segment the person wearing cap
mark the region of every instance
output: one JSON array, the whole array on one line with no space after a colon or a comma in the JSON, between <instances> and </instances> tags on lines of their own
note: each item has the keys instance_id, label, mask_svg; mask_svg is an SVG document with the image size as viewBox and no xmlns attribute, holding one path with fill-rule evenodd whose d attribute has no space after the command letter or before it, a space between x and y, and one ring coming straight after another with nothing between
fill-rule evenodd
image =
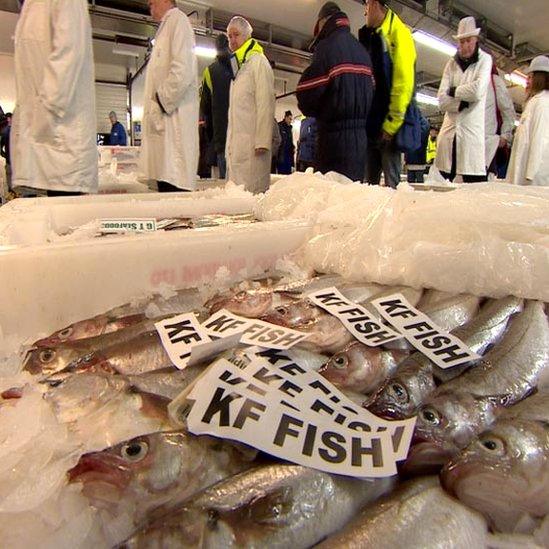
<instances>
[{"instance_id":1,"label":"person wearing cap","mask_svg":"<svg viewBox=\"0 0 549 549\"><path fill-rule=\"evenodd\" d=\"M538 56L532 61L528 71L529 75L527 103L523 113L515 136L508 173L507 180L511 184L549 186L549 56Z\"/></svg>"},{"instance_id":2,"label":"person wearing cap","mask_svg":"<svg viewBox=\"0 0 549 549\"><path fill-rule=\"evenodd\" d=\"M362 181L366 156L367 136L367 122L374 91L374 82L371 61L368 53L351 33L348 16L333 2L328 2L320 10L314 32L315 39L312 46L314 52L311 65L304 71L297 88L298 105L303 115L316 118L318 137L316 163L316 169L321 172L335 171L355 181Z\"/></svg>"},{"instance_id":3,"label":"person wearing cap","mask_svg":"<svg viewBox=\"0 0 549 549\"><path fill-rule=\"evenodd\" d=\"M395 147L394 138L404 122L405 115L414 95L416 53L415 44L410 30L384 0L365 0L366 25L359 32L359 40L369 52L372 59L376 86L372 109L368 124L368 135L369 139L365 175L365 180L370 184L378 185L383 171L386 185L395 188L400 184L401 162L401 152Z\"/></svg>"},{"instance_id":4,"label":"person wearing cap","mask_svg":"<svg viewBox=\"0 0 549 549\"><path fill-rule=\"evenodd\" d=\"M117 114L112 110L109 114L109 118L112 125L109 140L109 145L114 146L127 146L127 136L126 131L123 125L117 120Z\"/></svg>"},{"instance_id":5,"label":"person wearing cap","mask_svg":"<svg viewBox=\"0 0 549 549\"><path fill-rule=\"evenodd\" d=\"M295 163L294 157L295 155L295 146L293 141L292 112L288 110L285 112L284 119L278 123L281 139L281 143L278 150L277 173L286 175L291 174Z\"/></svg>"},{"instance_id":6,"label":"person wearing cap","mask_svg":"<svg viewBox=\"0 0 549 549\"><path fill-rule=\"evenodd\" d=\"M439 134L436 166L444 177L452 182L457 175L461 175L465 183L486 181L485 126L485 117L486 101L492 68L492 57L480 49L479 42L480 28L477 28L474 17L466 17L460 21L457 34L458 50L455 56L449 60L445 68L439 89L438 96L440 109L446 114Z\"/></svg>"},{"instance_id":7,"label":"person wearing cap","mask_svg":"<svg viewBox=\"0 0 549 549\"><path fill-rule=\"evenodd\" d=\"M261 45L252 38L253 28L244 17L236 16L231 19L227 28L230 49L233 53L231 60L234 77L230 90L229 113L226 153L229 179L253 193L261 193L267 191L270 183L271 155L273 136L273 122L276 127L275 108L274 73Z\"/></svg>"},{"instance_id":8,"label":"person wearing cap","mask_svg":"<svg viewBox=\"0 0 549 549\"><path fill-rule=\"evenodd\" d=\"M503 79L499 74L497 66L493 57L493 67L487 94L485 117L486 145L486 164L488 171L501 179L505 179L510 155L516 113L510 93Z\"/></svg>"},{"instance_id":9,"label":"person wearing cap","mask_svg":"<svg viewBox=\"0 0 549 549\"><path fill-rule=\"evenodd\" d=\"M178 9L174 0L150 0L149 5L152 17L159 24L146 72L144 98L144 109L142 129L142 143L139 163L140 173L147 180L156 181L160 192L193 191L196 187L196 181L199 153L198 113L199 109L197 67L196 56L194 52L195 36L188 17Z\"/></svg>"},{"instance_id":10,"label":"person wearing cap","mask_svg":"<svg viewBox=\"0 0 549 549\"><path fill-rule=\"evenodd\" d=\"M232 79L229 44L227 36L223 33L216 38L216 47L217 53L216 60L204 70L201 91L201 99L200 108L201 118L204 122L206 132L209 139L213 144L215 150L220 179L226 179L226 164L225 151L227 135L230 88Z\"/></svg>"}]
</instances>

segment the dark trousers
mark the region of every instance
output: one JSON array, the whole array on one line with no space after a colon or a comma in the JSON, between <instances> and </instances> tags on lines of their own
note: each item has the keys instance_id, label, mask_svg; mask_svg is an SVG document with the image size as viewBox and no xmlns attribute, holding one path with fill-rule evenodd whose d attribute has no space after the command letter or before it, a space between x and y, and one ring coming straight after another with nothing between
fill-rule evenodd
<instances>
[{"instance_id":1,"label":"dark trousers","mask_svg":"<svg viewBox=\"0 0 549 549\"><path fill-rule=\"evenodd\" d=\"M424 169L412 170L408 169L407 172L407 181L410 183L424 183L425 170Z\"/></svg>"},{"instance_id":2,"label":"dark trousers","mask_svg":"<svg viewBox=\"0 0 549 549\"><path fill-rule=\"evenodd\" d=\"M441 171L441 175L446 179L453 182L456 176L457 158L457 151L456 138L453 142L452 153L452 168L450 173ZM487 175L471 175L461 174L463 179L464 183L470 183L485 182L487 179Z\"/></svg>"},{"instance_id":3,"label":"dark trousers","mask_svg":"<svg viewBox=\"0 0 549 549\"><path fill-rule=\"evenodd\" d=\"M381 173L383 172L385 180L385 185L394 188L396 188L400 182L401 164L401 153L395 147L393 142L386 143L379 141L370 140L368 144L364 178L365 182L371 185L380 185Z\"/></svg>"},{"instance_id":4,"label":"dark trousers","mask_svg":"<svg viewBox=\"0 0 549 549\"><path fill-rule=\"evenodd\" d=\"M217 153L217 166L219 170L219 178L222 179L226 179L226 160L225 153Z\"/></svg>"},{"instance_id":5,"label":"dark trousers","mask_svg":"<svg viewBox=\"0 0 549 549\"><path fill-rule=\"evenodd\" d=\"M157 181L158 191L158 192L162 193L175 192L189 192L188 190L182 189L181 189L170 183L163 181Z\"/></svg>"},{"instance_id":6,"label":"dark trousers","mask_svg":"<svg viewBox=\"0 0 549 549\"><path fill-rule=\"evenodd\" d=\"M312 168L315 169L315 164L314 162L310 162L299 160L297 163L297 171L301 172L305 172L308 168Z\"/></svg>"}]
</instances>

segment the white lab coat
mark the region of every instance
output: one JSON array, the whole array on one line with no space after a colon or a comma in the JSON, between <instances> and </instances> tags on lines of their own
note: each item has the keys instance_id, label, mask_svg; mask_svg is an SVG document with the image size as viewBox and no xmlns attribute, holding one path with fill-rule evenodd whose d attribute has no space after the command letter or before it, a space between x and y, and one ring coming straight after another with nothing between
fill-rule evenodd
<instances>
[{"instance_id":1,"label":"white lab coat","mask_svg":"<svg viewBox=\"0 0 549 549\"><path fill-rule=\"evenodd\" d=\"M48 190L91 193L97 192L98 178L98 155L96 143L96 126L94 72L91 30L87 2L83 0L25 0L15 31L15 68L17 100L11 134L11 148L13 172L13 186L26 186Z\"/></svg>"},{"instance_id":2,"label":"white lab coat","mask_svg":"<svg viewBox=\"0 0 549 549\"><path fill-rule=\"evenodd\" d=\"M274 75L267 58L262 54L253 52L243 64L231 85L228 130L226 152L229 179L253 193L267 192L270 181L271 153L275 110ZM259 156L254 153L257 148L269 149Z\"/></svg>"},{"instance_id":3,"label":"white lab coat","mask_svg":"<svg viewBox=\"0 0 549 549\"><path fill-rule=\"evenodd\" d=\"M446 114L438 137L436 165L439 170L445 172L451 172L452 164L452 150L454 138L456 139L456 150L457 162L456 173L460 175L486 175L485 134L485 108L487 92L492 68L492 58L480 49L478 62L470 66L463 72L454 58L450 59L445 68L438 94L440 109ZM460 101L470 102L470 107L459 113ZM448 95L448 90L452 87L456 87L455 98Z\"/></svg>"},{"instance_id":4,"label":"white lab coat","mask_svg":"<svg viewBox=\"0 0 549 549\"><path fill-rule=\"evenodd\" d=\"M194 32L186 15L177 8L172 8L165 15L157 32L154 45L146 72L143 121L142 126L142 144L139 164L141 175L150 180L165 181L181 189L195 190L199 150L198 123L199 109L196 55L193 50L195 43ZM155 95L157 94L166 113L163 113Z\"/></svg>"},{"instance_id":5,"label":"white lab coat","mask_svg":"<svg viewBox=\"0 0 549 549\"><path fill-rule=\"evenodd\" d=\"M508 183L523 185L530 185L549 186L549 91L545 90L539 93L529 100L522 115L520 123L515 136L507 178Z\"/></svg>"},{"instance_id":6,"label":"white lab coat","mask_svg":"<svg viewBox=\"0 0 549 549\"><path fill-rule=\"evenodd\" d=\"M500 137L505 137L509 145L511 146L515 119L516 121L516 113L511 96L503 79L498 75L492 75L488 87L485 116L486 162L486 166L490 166L499 147ZM497 133L497 126L496 95L497 97L497 102L502 118L502 125L500 134Z\"/></svg>"}]
</instances>

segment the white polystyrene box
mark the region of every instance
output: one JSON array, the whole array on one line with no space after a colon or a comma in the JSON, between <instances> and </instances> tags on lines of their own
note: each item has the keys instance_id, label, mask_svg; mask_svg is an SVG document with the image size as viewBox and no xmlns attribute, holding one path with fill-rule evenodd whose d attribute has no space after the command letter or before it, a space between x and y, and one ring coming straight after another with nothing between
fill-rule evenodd
<instances>
[{"instance_id":1,"label":"white polystyrene box","mask_svg":"<svg viewBox=\"0 0 549 549\"><path fill-rule=\"evenodd\" d=\"M93 240L85 243L55 244L0 251L0 335L24 341L51 332L80 319L87 318L167 287L180 289L214 281L220 272L229 275L233 281L271 271L278 260L297 250L305 241L310 228L308 223L281 221L260 223L244 226L228 226L179 232L153 233L137 236L125 236Z\"/></svg>"}]
</instances>

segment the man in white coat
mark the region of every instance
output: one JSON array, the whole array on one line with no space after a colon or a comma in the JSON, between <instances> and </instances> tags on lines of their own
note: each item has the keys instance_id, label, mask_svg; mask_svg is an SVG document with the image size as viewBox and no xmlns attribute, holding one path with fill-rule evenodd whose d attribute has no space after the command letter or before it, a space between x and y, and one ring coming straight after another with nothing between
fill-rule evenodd
<instances>
[{"instance_id":1,"label":"man in white coat","mask_svg":"<svg viewBox=\"0 0 549 549\"><path fill-rule=\"evenodd\" d=\"M479 48L480 28L476 28L475 18L467 17L460 21L457 35L453 37L458 41L458 53L446 64L438 94L440 108L445 114L444 121L439 134L436 165L446 179L453 181L456 175L461 175L465 183L486 181L485 127L485 111L486 99L492 66L492 57Z\"/></svg>"},{"instance_id":2,"label":"man in white coat","mask_svg":"<svg viewBox=\"0 0 549 549\"><path fill-rule=\"evenodd\" d=\"M236 16L230 22L227 29L230 50L234 53L232 60L233 71L237 75L231 85L226 153L228 169L228 178L252 193L261 193L268 189L270 181L271 152L275 111L274 76L269 62L263 53L263 49L252 37L252 27L244 18Z\"/></svg>"},{"instance_id":3,"label":"man in white coat","mask_svg":"<svg viewBox=\"0 0 549 549\"><path fill-rule=\"evenodd\" d=\"M197 64L194 49L195 41L193 29L186 15L177 8L174 0L148 0L152 18L160 23L146 72L140 165L140 172L147 180L157 180L159 191L163 192L195 189L199 150L198 125L199 109Z\"/></svg>"},{"instance_id":4,"label":"man in white coat","mask_svg":"<svg viewBox=\"0 0 549 549\"><path fill-rule=\"evenodd\" d=\"M492 72L487 94L485 117L486 145L486 164L489 172L494 174L501 179L505 179L511 148L516 113L511 96L503 79L500 75L493 59Z\"/></svg>"},{"instance_id":5,"label":"man in white coat","mask_svg":"<svg viewBox=\"0 0 549 549\"><path fill-rule=\"evenodd\" d=\"M23 186L46 190L48 195L97 193L98 173L93 54L88 6L86 0L25 0L15 31L15 68L17 101L11 134L11 145L13 176L12 187Z\"/></svg>"}]
</instances>

